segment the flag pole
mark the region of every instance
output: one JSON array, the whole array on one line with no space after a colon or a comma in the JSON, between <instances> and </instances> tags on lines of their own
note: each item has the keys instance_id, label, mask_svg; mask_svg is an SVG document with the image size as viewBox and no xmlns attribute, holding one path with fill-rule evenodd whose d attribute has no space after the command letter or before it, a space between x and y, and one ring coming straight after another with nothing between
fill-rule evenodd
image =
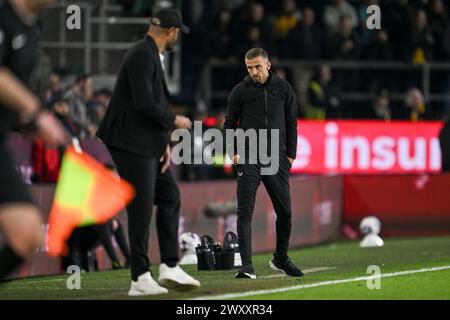
<instances>
[{"instance_id":1,"label":"flag pole","mask_svg":"<svg viewBox=\"0 0 450 320\"><path fill-rule=\"evenodd\" d=\"M74 148L75 152L79 153L77 154L82 154L83 152L79 139L76 137L72 137L72 144Z\"/></svg>"}]
</instances>

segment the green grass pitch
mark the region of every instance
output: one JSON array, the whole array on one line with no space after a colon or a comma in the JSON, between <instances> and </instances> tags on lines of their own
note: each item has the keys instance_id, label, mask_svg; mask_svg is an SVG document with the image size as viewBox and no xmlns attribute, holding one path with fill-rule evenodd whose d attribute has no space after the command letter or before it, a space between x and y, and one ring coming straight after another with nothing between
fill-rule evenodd
<instances>
[{"instance_id":1,"label":"green grass pitch","mask_svg":"<svg viewBox=\"0 0 450 320\"><path fill-rule=\"evenodd\" d=\"M185 293L171 290L167 295L141 297L137 299L190 299L194 298L241 299L268 299L272 300L305 299L450 299L450 237L386 239L384 248L359 248L358 242L342 242L289 251L291 258L307 274L302 278L291 278L278 275L268 265L271 254L262 254L254 256L254 265L257 276L256 280L234 278L235 270L225 271L197 271L195 266L185 266L184 269L201 281L202 287ZM129 270L119 270L88 273L81 274L81 290L68 290L66 284L69 275L40 277L8 281L0 285L0 300L9 299L128 299L127 294L130 285ZM391 274L395 275L380 278L380 289L368 289L368 279L356 281L356 277L368 277L367 268L370 264L379 266L382 275ZM158 267L152 266L152 271L157 277ZM251 292L263 290L263 294L255 294ZM430 268L447 267L440 270ZM289 288L274 292L278 288ZM420 269L425 272L415 272ZM414 271L409 274L404 271Z\"/></svg>"}]
</instances>

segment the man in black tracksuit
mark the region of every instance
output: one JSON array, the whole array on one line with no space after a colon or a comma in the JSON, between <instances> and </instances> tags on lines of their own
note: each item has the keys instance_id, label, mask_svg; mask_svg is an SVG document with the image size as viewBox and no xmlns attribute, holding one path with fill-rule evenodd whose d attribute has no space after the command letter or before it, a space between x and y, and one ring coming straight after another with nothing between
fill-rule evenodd
<instances>
[{"instance_id":1,"label":"man in black tracksuit","mask_svg":"<svg viewBox=\"0 0 450 320\"><path fill-rule=\"evenodd\" d=\"M227 151L236 166L238 177L237 195L238 199L238 231L239 243L242 260L242 267L236 275L237 278L256 278L252 263L251 234L251 223L257 189L262 180L271 199L277 216L276 225L277 236L274 257L269 263L272 269L279 271L289 276L302 276L303 274L288 257L287 253L292 224L291 219L291 206L289 180L289 171L296 156L297 142L297 105L295 95L289 83L279 78L275 72L271 70L267 52L260 48L253 48L246 53L245 60L249 75L233 89L228 99L228 109L224 125L224 130L240 128L245 132L253 130L268 129L269 133L266 140L258 137L258 142L243 146L238 141L237 146L227 144ZM255 144L259 149L266 143L271 157L278 161L278 171L265 175L263 169L267 167L267 159L260 154L256 156ZM278 129L279 138L276 145L269 143L273 135L273 129ZM244 157L240 157L242 153L246 153Z\"/></svg>"}]
</instances>

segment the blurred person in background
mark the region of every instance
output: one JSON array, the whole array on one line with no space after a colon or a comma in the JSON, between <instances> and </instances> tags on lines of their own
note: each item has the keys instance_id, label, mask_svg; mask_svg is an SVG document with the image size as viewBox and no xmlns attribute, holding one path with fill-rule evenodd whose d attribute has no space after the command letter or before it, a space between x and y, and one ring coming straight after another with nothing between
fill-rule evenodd
<instances>
[{"instance_id":1,"label":"blurred person in background","mask_svg":"<svg viewBox=\"0 0 450 320\"><path fill-rule=\"evenodd\" d=\"M405 101L405 110L407 118L414 122L428 118L428 112L423 94L419 89L415 88L410 88L406 94Z\"/></svg>"},{"instance_id":2,"label":"blurred person in background","mask_svg":"<svg viewBox=\"0 0 450 320\"><path fill-rule=\"evenodd\" d=\"M310 61L320 59L322 54L323 31L321 27L316 23L314 11L310 8L307 7L303 9L302 19L293 29L289 31L288 35L283 45L286 48L282 51L286 54L281 58Z\"/></svg>"},{"instance_id":3,"label":"blurred person in background","mask_svg":"<svg viewBox=\"0 0 450 320\"><path fill-rule=\"evenodd\" d=\"M49 77L47 87L45 91L45 102L50 109L56 98L61 96L62 92L61 87L61 78L58 73L52 72Z\"/></svg>"},{"instance_id":4,"label":"blurred person in background","mask_svg":"<svg viewBox=\"0 0 450 320\"><path fill-rule=\"evenodd\" d=\"M408 39L407 56L407 60L420 65L426 62L434 59L433 48L435 44L435 40L432 32L428 24L427 15L425 10L419 10L414 13L412 21L412 27L410 31L405 35Z\"/></svg>"},{"instance_id":5,"label":"blurred person in background","mask_svg":"<svg viewBox=\"0 0 450 320\"><path fill-rule=\"evenodd\" d=\"M108 89L104 89L94 93L93 97L87 105L87 114L90 121L92 131L97 132L98 128L106 113L108 106L110 102L112 93Z\"/></svg>"},{"instance_id":6,"label":"blurred person in background","mask_svg":"<svg viewBox=\"0 0 450 320\"><path fill-rule=\"evenodd\" d=\"M361 45L360 38L353 25L350 16L345 16L345 15L340 18L338 27L337 32L330 36L328 40L328 49L326 55L330 58L336 60L357 60L360 58L361 50Z\"/></svg>"},{"instance_id":7,"label":"blurred person in background","mask_svg":"<svg viewBox=\"0 0 450 320\"><path fill-rule=\"evenodd\" d=\"M330 33L335 33L338 29L341 22L341 18L344 16L348 17L350 27L353 29L357 27L359 23L356 9L346 0L335 0L331 2L333 3L326 6L324 11L323 20L325 25Z\"/></svg>"},{"instance_id":8,"label":"blurred person in background","mask_svg":"<svg viewBox=\"0 0 450 320\"><path fill-rule=\"evenodd\" d=\"M378 30L371 30L369 37L369 41L367 45L362 48L362 59L369 61L375 61L386 62L394 60L394 55L391 48L389 36L386 30L382 29ZM370 92L377 92L383 88L388 88L390 91L397 87L397 70L373 69L361 70L362 78L360 89Z\"/></svg>"},{"instance_id":9,"label":"blurred person in background","mask_svg":"<svg viewBox=\"0 0 450 320\"><path fill-rule=\"evenodd\" d=\"M387 122L391 121L392 115L391 116L390 104L389 93L387 90L383 90L378 94L377 95L372 103L372 109L369 113L369 118L374 119L383 120Z\"/></svg>"},{"instance_id":10,"label":"blurred person in background","mask_svg":"<svg viewBox=\"0 0 450 320\"><path fill-rule=\"evenodd\" d=\"M235 45L233 41L230 33L231 27L231 13L226 10L219 12L218 17L209 32L209 54L211 58L215 58L227 60L231 57L233 50L232 46Z\"/></svg>"},{"instance_id":11,"label":"blurred person in background","mask_svg":"<svg viewBox=\"0 0 450 320\"><path fill-rule=\"evenodd\" d=\"M94 136L95 132L95 128L92 123L88 115L87 104L92 98L93 94L92 81L92 76L84 74L77 77L75 84L70 88L63 94L63 99L67 101L69 105L69 115L77 125L79 128L79 138L83 139L85 138Z\"/></svg>"},{"instance_id":12,"label":"blurred person in background","mask_svg":"<svg viewBox=\"0 0 450 320\"><path fill-rule=\"evenodd\" d=\"M42 241L41 214L34 200L29 189L24 183L21 176L15 168L15 163L6 144L6 136L8 131L18 122L45 141L55 145L62 144L67 141L64 130L55 118L50 114L42 110L39 100L26 86L35 65L38 52L38 44L37 15L48 5L55 3L55 0L11 0L9 1L0 1L0 165L0 229L5 237L6 243L0 250L0 280L7 276L33 254Z\"/></svg>"},{"instance_id":13,"label":"blurred person in background","mask_svg":"<svg viewBox=\"0 0 450 320\"><path fill-rule=\"evenodd\" d=\"M310 61L318 60L322 57L323 35L322 37L323 32L322 28L316 24L314 11L311 8L307 7L302 10L302 19L296 26L294 29L290 30L286 39L283 43L283 54L282 58L295 60ZM292 69L294 89L299 100L300 106L304 107L307 103L307 98L308 84L312 77L313 69L303 66L301 67L293 67Z\"/></svg>"},{"instance_id":14,"label":"blurred person in background","mask_svg":"<svg viewBox=\"0 0 450 320\"><path fill-rule=\"evenodd\" d=\"M281 3L281 12L275 16L274 24L275 36L277 43L277 47L283 48L283 44L290 31L296 27L300 20L301 15L294 0L283 0Z\"/></svg>"},{"instance_id":15,"label":"blurred person in background","mask_svg":"<svg viewBox=\"0 0 450 320\"><path fill-rule=\"evenodd\" d=\"M335 84L333 80L331 68L327 65L322 65L317 70L312 80L310 81L308 89L308 104L305 113L305 117L309 119L335 119L343 117L343 103L341 97L340 89Z\"/></svg>"},{"instance_id":16,"label":"blurred person in background","mask_svg":"<svg viewBox=\"0 0 450 320\"><path fill-rule=\"evenodd\" d=\"M387 2L381 4L383 5L382 12L383 12L382 19L382 27L386 29L390 39L390 43L394 54L395 60L407 60L408 35L411 33L412 15L413 11L407 0L394 0Z\"/></svg>"}]
</instances>

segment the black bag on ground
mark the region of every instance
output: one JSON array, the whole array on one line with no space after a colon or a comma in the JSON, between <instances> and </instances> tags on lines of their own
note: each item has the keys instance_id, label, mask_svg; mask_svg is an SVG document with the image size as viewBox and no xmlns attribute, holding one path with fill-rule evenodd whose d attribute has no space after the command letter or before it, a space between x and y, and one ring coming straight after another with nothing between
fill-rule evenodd
<instances>
[{"instance_id":1,"label":"black bag on ground","mask_svg":"<svg viewBox=\"0 0 450 320\"><path fill-rule=\"evenodd\" d=\"M201 238L201 245L199 245L196 249L198 264L197 263L198 269L199 271L204 270L214 270L215 268L215 261L213 251L214 241L212 237L208 235L202 235Z\"/></svg>"},{"instance_id":2,"label":"black bag on ground","mask_svg":"<svg viewBox=\"0 0 450 320\"><path fill-rule=\"evenodd\" d=\"M214 239L208 235L201 235L201 244L196 249L198 264L198 270L228 270L241 267L242 264L240 255L237 235L231 231L226 233L223 246L218 243L214 243Z\"/></svg>"},{"instance_id":3,"label":"black bag on ground","mask_svg":"<svg viewBox=\"0 0 450 320\"><path fill-rule=\"evenodd\" d=\"M231 252L233 257L232 260L232 268L240 268L242 265L242 261L241 259L237 235L233 232L229 231L230 232L227 232L224 239L224 243L223 247L225 252Z\"/></svg>"}]
</instances>

